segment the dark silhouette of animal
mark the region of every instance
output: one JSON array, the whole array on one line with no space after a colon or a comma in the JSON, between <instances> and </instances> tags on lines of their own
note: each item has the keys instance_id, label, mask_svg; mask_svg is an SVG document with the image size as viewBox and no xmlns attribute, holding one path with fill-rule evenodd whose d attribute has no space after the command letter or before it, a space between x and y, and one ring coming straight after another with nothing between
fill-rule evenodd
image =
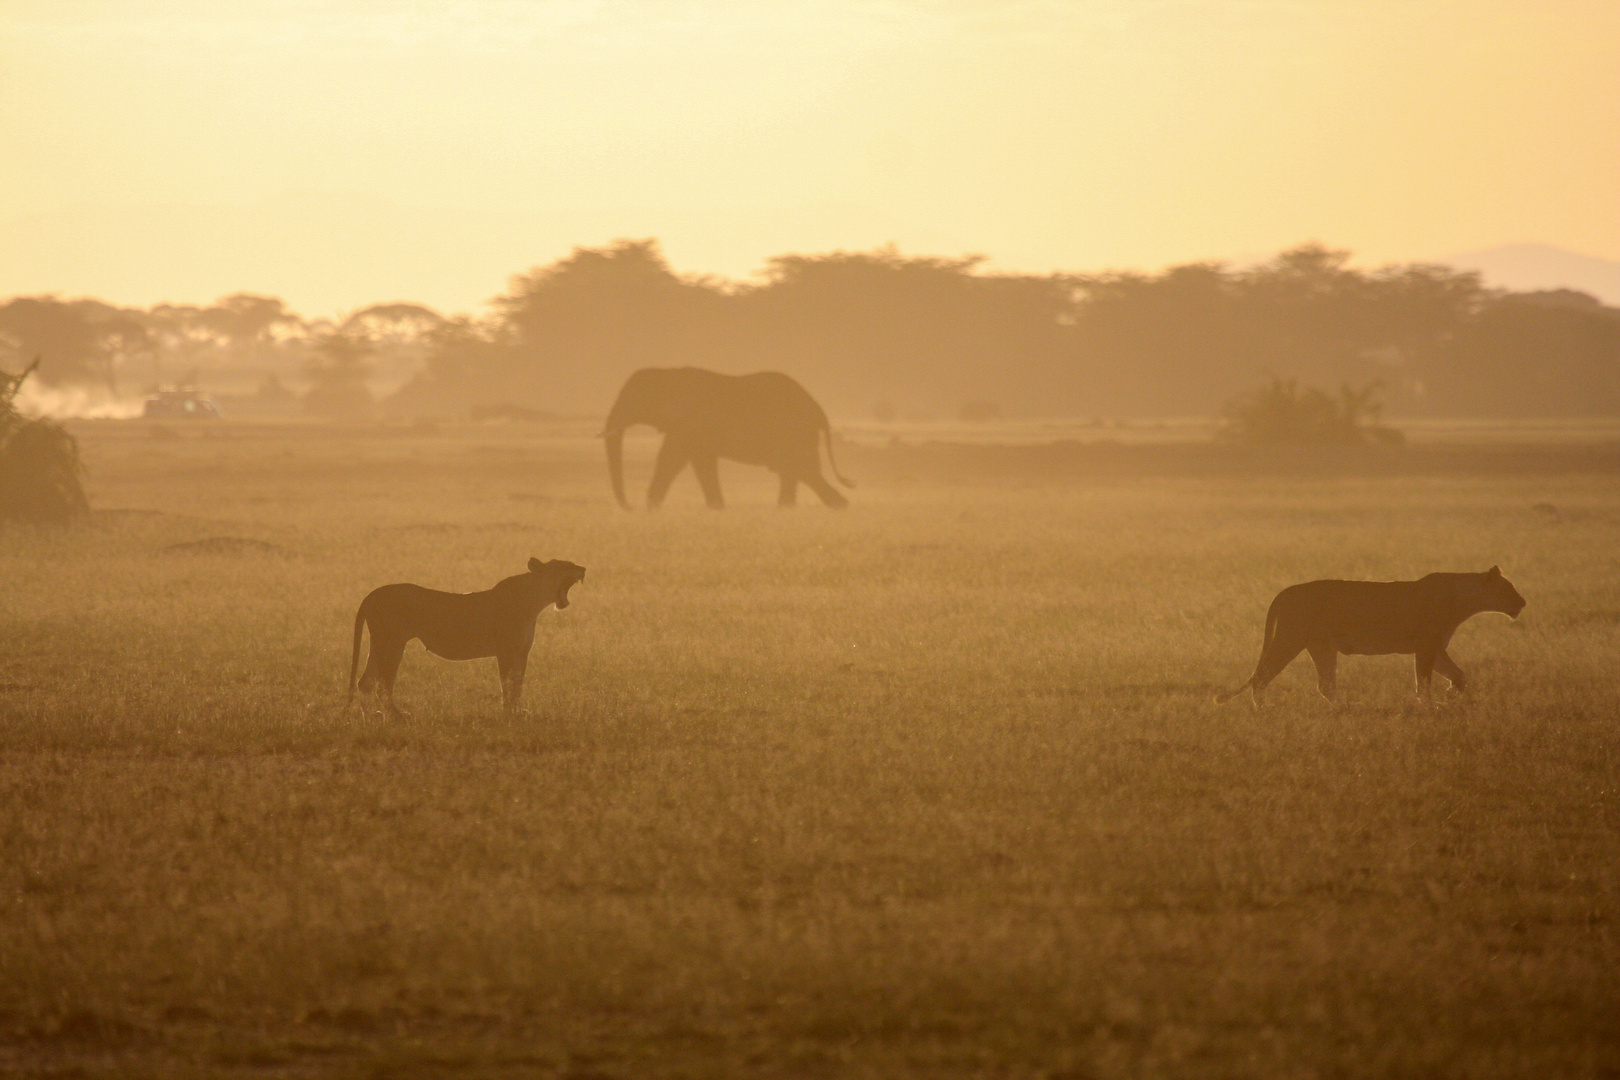
<instances>
[{"instance_id":1,"label":"dark silhouette of animal","mask_svg":"<svg viewBox=\"0 0 1620 1080\"><path fill-rule=\"evenodd\" d=\"M1250 688L1257 706L1266 685L1303 651L1309 651L1317 669L1319 692L1331 700L1334 695L1337 655L1414 654L1417 696L1428 700L1432 673L1437 669L1457 692L1466 689L1465 675L1445 650L1458 625L1473 615L1493 610L1517 618L1526 601L1495 565L1484 573L1433 573L1415 581L1365 581L1321 580L1289 586L1276 595L1267 613L1261 657L1249 682L1215 699L1219 704Z\"/></svg>"},{"instance_id":2,"label":"dark silhouette of animal","mask_svg":"<svg viewBox=\"0 0 1620 1080\"><path fill-rule=\"evenodd\" d=\"M390 584L375 589L363 599L355 617L348 702L352 706L357 685L356 679L363 628L370 627L370 648L366 666L357 686L366 695L375 688L386 714L396 718L402 715L393 702L393 687L406 644L418 637L429 651L448 660L465 660L496 657L503 693L503 704L508 714L515 712L520 703L526 666L539 613L553 603L559 610L569 606L568 589L584 579L585 568L564 560L541 561L530 558L527 572L504 579L489 590L463 594L438 591L411 584Z\"/></svg>"},{"instance_id":3,"label":"dark silhouette of animal","mask_svg":"<svg viewBox=\"0 0 1620 1080\"><path fill-rule=\"evenodd\" d=\"M639 423L649 425L665 433L647 496L649 508L660 506L674 478L690 462L710 508L720 509L724 504L718 478L718 458L769 467L780 476L779 506L794 506L798 484L808 485L829 507L847 507L847 498L822 477L819 448L824 437L833 474L846 488L855 486L838 472L833 456L831 431L825 412L801 385L785 374L770 372L731 376L691 367L641 369L630 376L616 398L603 429L613 490L620 505L629 508L624 491L622 450L624 430Z\"/></svg>"}]
</instances>

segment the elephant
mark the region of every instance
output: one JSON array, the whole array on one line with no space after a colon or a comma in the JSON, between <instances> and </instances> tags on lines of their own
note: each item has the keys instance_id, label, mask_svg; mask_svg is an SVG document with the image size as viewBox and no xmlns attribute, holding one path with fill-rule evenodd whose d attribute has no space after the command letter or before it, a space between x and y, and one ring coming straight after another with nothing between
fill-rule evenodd
<instances>
[{"instance_id":1,"label":"elephant","mask_svg":"<svg viewBox=\"0 0 1620 1080\"><path fill-rule=\"evenodd\" d=\"M694 367L640 369L631 375L620 391L602 430L614 494L621 506L628 508L623 481L623 438L626 428L644 423L665 433L647 496L649 509L659 507L678 472L691 462L709 508L720 509L724 504L718 477L718 458L766 466L780 476L779 506L793 506L799 483L809 486L829 507L844 508L849 500L822 477L820 462L820 441L825 436L832 473L846 488L855 486L839 472L833 459L831 430L824 410L799 383L785 374L769 371L733 377Z\"/></svg>"}]
</instances>

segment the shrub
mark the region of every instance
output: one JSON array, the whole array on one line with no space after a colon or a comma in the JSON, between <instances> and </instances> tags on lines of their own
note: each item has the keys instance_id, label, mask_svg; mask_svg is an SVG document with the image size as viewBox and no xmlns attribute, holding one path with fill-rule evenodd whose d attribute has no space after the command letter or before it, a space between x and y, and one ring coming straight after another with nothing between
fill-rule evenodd
<instances>
[{"instance_id":1,"label":"shrub","mask_svg":"<svg viewBox=\"0 0 1620 1080\"><path fill-rule=\"evenodd\" d=\"M1258 445L1310 445L1382 443L1395 446L1405 441L1401 432L1378 423L1381 405L1374 399L1382 385L1374 382L1357 391L1344 384L1336 397L1314 387L1300 387L1296 380L1270 375L1267 385L1228 401L1221 412L1225 422L1217 437L1227 441Z\"/></svg>"},{"instance_id":2,"label":"shrub","mask_svg":"<svg viewBox=\"0 0 1620 1080\"><path fill-rule=\"evenodd\" d=\"M82 468L76 439L58 424L45 419L28 419L16 410L14 400L20 385L38 365L37 359L19 375L12 376L0 371L0 521L61 523L89 511L81 480Z\"/></svg>"}]
</instances>

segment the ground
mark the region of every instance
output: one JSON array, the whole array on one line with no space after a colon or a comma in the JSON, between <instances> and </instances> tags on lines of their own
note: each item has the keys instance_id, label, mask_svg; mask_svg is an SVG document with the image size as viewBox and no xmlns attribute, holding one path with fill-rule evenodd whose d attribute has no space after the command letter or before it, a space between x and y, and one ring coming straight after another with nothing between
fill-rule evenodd
<instances>
[{"instance_id":1,"label":"ground","mask_svg":"<svg viewBox=\"0 0 1620 1080\"><path fill-rule=\"evenodd\" d=\"M80 424L95 518L70 532L0 532L0 1074L21 1076L994 1077L1620 1076L1620 688L1620 455L1611 443L1519 449L1420 438L1408 451L1264 461L1192 444L1037 446L841 445L841 465L860 482L850 511L776 510L770 476L738 465L722 471L731 509L707 512L688 474L660 513L618 511L587 425L376 427ZM1399 578L1500 565L1530 602L1519 621L1488 614L1465 623L1450 651L1473 679L1469 697L1418 707L1408 658L1346 658L1338 705L1317 699L1307 659L1279 678L1264 711L1210 700L1251 673L1269 600L1285 584L1320 577ZM493 660L451 665L412 647L400 673L401 723L343 710L353 612L367 590L395 580L470 591L522 570L530 555L588 567L569 610L541 616L525 716L503 718ZM644 485L651 443L630 451Z\"/></svg>"}]
</instances>

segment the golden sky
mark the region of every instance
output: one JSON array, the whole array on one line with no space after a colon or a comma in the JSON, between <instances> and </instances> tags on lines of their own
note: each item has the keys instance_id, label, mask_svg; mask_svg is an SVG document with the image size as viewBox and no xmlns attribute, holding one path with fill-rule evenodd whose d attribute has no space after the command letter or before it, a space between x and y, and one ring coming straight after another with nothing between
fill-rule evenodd
<instances>
[{"instance_id":1,"label":"golden sky","mask_svg":"<svg viewBox=\"0 0 1620 1080\"><path fill-rule=\"evenodd\" d=\"M659 237L677 270L745 277L772 254L896 245L907 254L988 254L994 266L1022 270L1148 268L1203 258L1252 258L1310 239L1353 250L1364 264L1429 257L1528 240L1620 260L1620 1L1604 0L493 0L312 3L301 0L0 0L0 294L95 295L118 303L201 302L242 289L279 295L310 316L401 298L468 311L503 289L509 274L618 237Z\"/></svg>"}]
</instances>

